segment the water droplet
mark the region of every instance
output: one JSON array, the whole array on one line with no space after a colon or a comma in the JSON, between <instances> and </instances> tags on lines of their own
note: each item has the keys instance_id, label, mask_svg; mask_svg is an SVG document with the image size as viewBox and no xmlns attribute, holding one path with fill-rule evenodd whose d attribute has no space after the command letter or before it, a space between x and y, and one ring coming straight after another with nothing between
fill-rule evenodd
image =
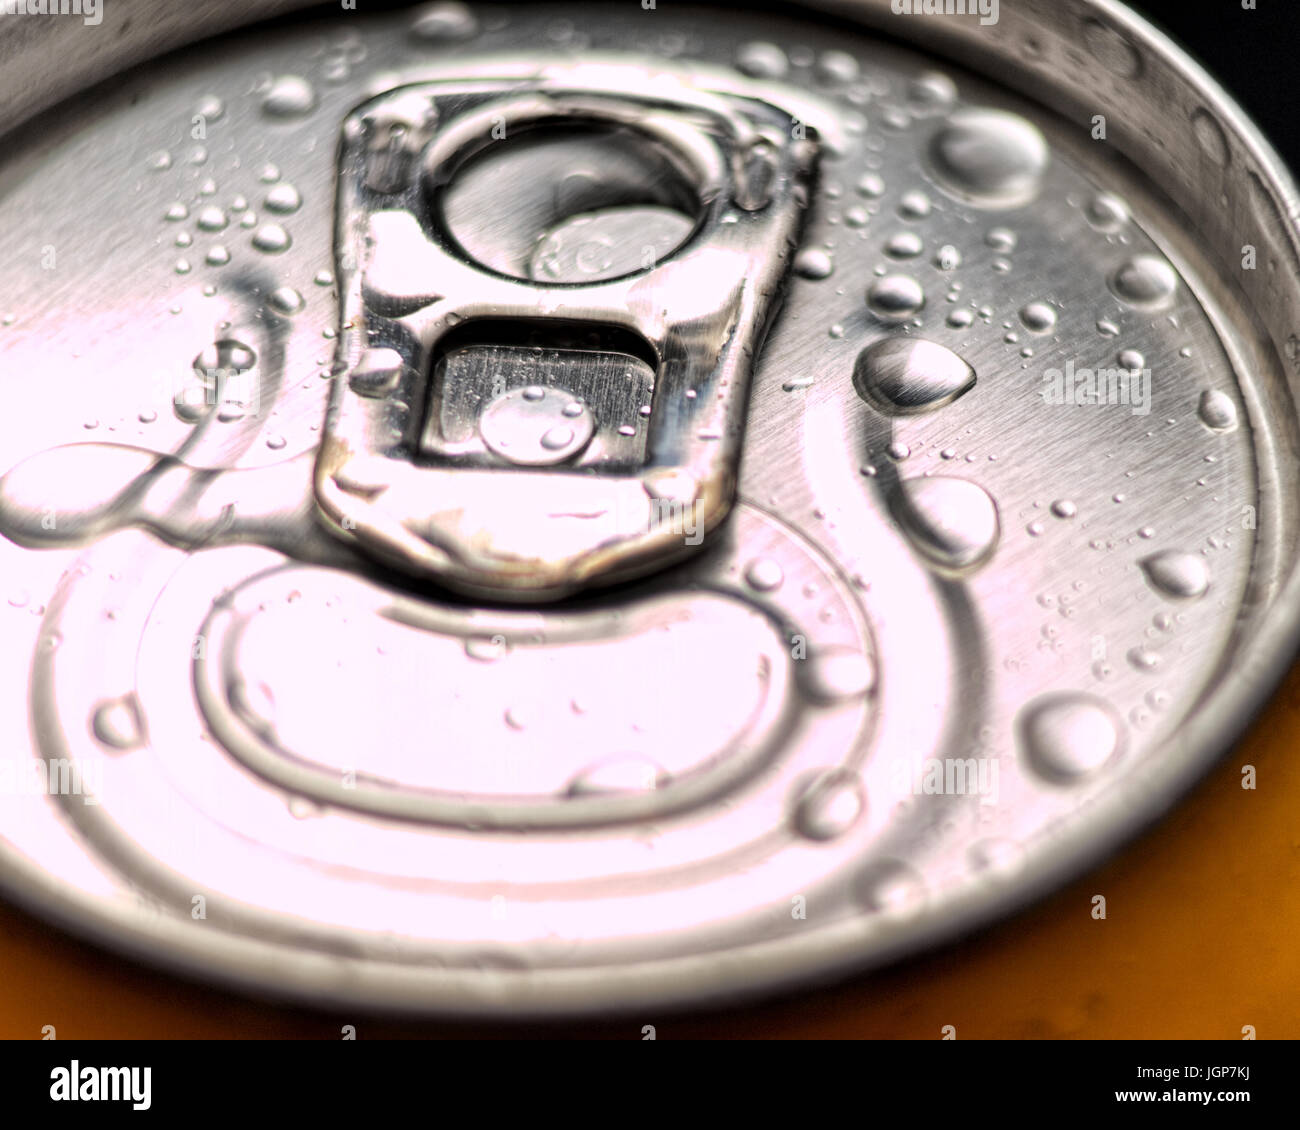
<instances>
[{"instance_id":1,"label":"water droplet","mask_svg":"<svg viewBox=\"0 0 1300 1130\"><path fill-rule=\"evenodd\" d=\"M912 318L925 304L925 295L920 283L910 276L896 275L887 275L873 282L866 294L867 307L877 318L887 322L900 322Z\"/></svg>"},{"instance_id":2,"label":"water droplet","mask_svg":"<svg viewBox=\"0 0 1300 1130\"><path fill-rule=\"evenodd\" d=\"M957 111L936 133L929 146L929 158L932 171L939 184L958 198L985 208L1013 208L1027 203L1037 196L1050 159L1047 142L1037 127L1020 116L999 110L972 108Z\"/></svg>"},{"instance_id":3,"label":"water droplet","mask_svg":"<svg viewBox=\"0 0 1300 1130\"><path fill-rule=\"evenodd\" d=\"M306 78L296 75L282 75L274 80L269 88L263 96L262 111L269 116L284 119L299 118L310 114L317 104L316 90Z\"/></svg>"},{"instance_id":4,"label":"water droplet","mask_svg":"<svg viewBox=\"0 0 1300 1130\"><path fill-rule=\"evenodd\" d=\"M1018 243L1018 235L1010 229L1004 227L992 228L986 235L985 242L989 247L1002 254L1008 254L1014 251Z\"/></svg>"},{"instance_id":5,"label":"water droplet","mask_svg":"<svg viewBox=\"0 0 1300 1130\"><path fill-rule=\"evenodd\" d=\"M259 228L255 233L252 239L252 244L256 249L268 253L280 253L288 249L291 245L292 240L289 234L280 224L267 224Z\"/></svg>"},{"instance_id":6,"label":"water droplet","mask_svg":"<svg viewBox=\"0 0 1300 1130\"><path fill-rule=\"evenodd\" d=\"M1145 647L1133 647L1127 654L1127 658L1131 666L1138 671L1147 672L1154 671L1160 664L1160 654Z\"/></svg>"},{"instance_id":7,"label":"water droplet","mask_svg":"<svg viewBox=\"0 0 1300 1130\"><path fill-rule=\"evenodd\" d=\"M926 194L918 190L912 190L905 193L899 202L899 215L906 219L913 220L919 220L927 217L931 214L932 206L930 199Z\"/></svg>"},{"instance_id":8,"label":"water droplet","mask_svg":"<svg viewBox=\"0 0 1300 1130\"><path fill-rule=\"evenodd\" d=\"M1055 309L1047 303L1041 302L1032 302L1023 307L1019 313L1020 320L1027 329L1034 333L1043 334L1051 332L1057 326L1057 315Z\"/></svg>"},{"instance_id":9,"label":"water droplet","mask_svg":"<svg viewBox=\"0 0 1300 1130\"><path fill-rule=\"evenodd\" d=\"M1113 233L1125 225L1129 219L1129 212L1124 203L1116 197L1106 194L1100 194L1091 199L1085 209L1085 219L1096 230L1108 233Z\"/></svg>"},{"instance_id":10,"label":"water droplet","mask_svg":"<svg viewBox=\"0 0 1300 1130\"><path fill-rule=\"evenodd\" d=\"M228 249L223 245L215 245L209 249L204 260L210 265L219 266L230 263L231 255Z\"/></svg>"},{"instance_id":11,"label":"water droplet","mask_svg":"<svg viewBox=\"0 0 1300 1130\"><path fill-rule=\"evenodd\" d=\"M144 741L142 717L134 694L127 695L100 703L94 710L91 723L92 732L101 743L113 750L124 751L139 747Z\"/></svg>"},{"instance_id":12,"label":"water droplet","mask_svg":"<svg viewBox=\"0 0 1300 1130\"><path fill-rule=\"evenodd\" d=\"M332 286L334 282L334 277L332 272L328 270L320 270L314 276L313 281L317 286L326 287Z\"/></svg>"},{"instance_id":13,"label":"water droplet","mask_svg":"<svg viewBox=\"0 0 1300 1130\"><path fill-rule=\"evenodd\" d=\"M752 42L743 46L736 55L736 66L741 72L752 77L772 79L780 79L786 75L788 68L788 60L784 51L777 45L766 42Z\"/></svg>"},{"instance_id":14,"label":"water droplet","mask_svg":"<svg viewBox=\"0 0 1300 1130\"><path fill-rule=\"evenodd\" d=\"M564 791L570 797L647 793L661 787L668 782L669 776L663 768L654 762L639 755L615 756L580 771L570 782Z\"/></svg>"},{"instance_id":15,"label":"water droplet","mask_svg":"<svg viewBox=\"0 0 1300 1130\"><path fill-rule=\"evenodd\" d=\"M224 116L225 110L224 102L217 96L210 94L200 98L196 106L196 112L209 122L218 121Z\"/></svg>"},{"instance_id":16,"label":"water droplet","mask_svg":"<svg viewBox=\"0 0 1300 1130\"><path fill-rule=\"evenodd\" d=\"M284 437L276 433L272 433L267 436L265 441L267 448L273 451L283 450L286 446L287 441Z\"/></svg>"},{"instance_id":17,"label":"water droplet","mask_svg":"<svg viewBox=\"0 0 1300 1130\"><path fill-rule=\"evenodd\" d=\"M170 206L165 214L165 220L172 222L179 222L185 220L189 215L188 207L182 202L177 201Z\"/></svg>"},{"instance_id":18,"label":"water droplet","mask_svg":"<svg viewBox=\"0 0 1300 1130\"><path fill-rule=\"evenodd\" d=\"M885 193L886 187L882 177L875 173L868 173L857 182L856 191L861 195L868 198L878 198Z\"/></svg>"},{"instance_id":19,"label":"water droplet","mask_svg":"<svg viewBox=\"0 0 1300 1130\"><path fill-rule=\"evenodd\" d=\"M924 248L923 241L915 232L905 231L896 234L887 241L884 250L886 255L892 258L899 259L913 258L921 255Z\"/></svg>"},{"instance_id":20,"label":"water droplet","mask_svg":"<svg viewBox=\"0 0 1300 1130\"><path fill-rule=\"evenodd\" d=\"M1122 350L1117 359L1121 368L1130 371L1142 371L1145 367L1145 358L1143 354L1135 350Z\"/></svg>"},{"instance_id":21,"label":"water droplet","mask_svg":"<svg viewBox=\"0 0 1300 1130\"><path fill-rule=\"evenodd\" d=\"M836 85L843 85L856 81L859 71L859 66L856 58L844 51L831 50L822 53L817 61L816 70L817 77L823 82Z\"/></svg>"},{"instance_id":22,"label":"water droplet","mask_svg":"<svg viewBox=\"0 0 1300 1130\"><path fill-rule=\"evenodd\" d=\"M805 690L816 702L831 703L852 698L860 698L870 693L876 685L876 666L871 656L851 647L831 647L822 649L801 661L799 667Z\"/></svg>"},{"instance_id":23,"label":"water droplet","mask_svg":"<svg viewBox=\"0 0 1300 1130\"><path fill-rule=\"evenodd\" d=\"M966 570L982 564L992 555L1000 537L1000 524L997 506L989 493L975 483L955 478L932 476L902 480L892 501L895 515L915 548L930 561L947 570Z\"/></svg>"},{"instance_id":24,"label":"water droplet","mask_svg":"<svg viewBox=\"0 0 1300 1130\"><path fill-rule=\"evenodd\" d=\"M1238 421L1237 406L1227 394L1217 390L1204 390L1201 395L1198 407L1198 416L1206 426L1216 431L1225 431L1234 429Z\"/></svg>"},{"instance_id":25,"label":"water droplet","mask_svg":"<svg viewBox=\"0 0 1300 1130\"><path fill-rule=\"evenodd\" d=\"M1012 878L1018 874L1024 866L1025 848L1020 842L1006 838L997 837L979 841L968 850L967 857L971 869L985 880L998 881Z\"/></svg>"},{"instance_id":26,"label":"water droplet","mask_svg":"<svg viewBox=\"0 0 1300 1130\"><path fill-rule=\"evenodd\" d=\"M1118 335L1120 331L1119 326L1114 322L1108 319L1104 319L1096 322L1096 328L1101 335L1107 337L1113 337Z\"/></svg>"},{"instance_id":27,"label":"water droplet","mask_svg":"<svg viewBox=\"0 0 1300 1130\"><path fill-rule=\"evenodd\" d=\"M167 170L172 166L172 156L168 151L160 150L150 155L147 160L147 164L150 169L155 172Z\"/></svg>"},{"instance_id":28,"label":"water droplet","mask_svg":"<svg viewBox=\"0 0 1300 1130\"><path fill-rule=\"evenodd\" d=\"M360 395L375 398L387 396L399 386L405 365L401 353L391 348L373 348L365 351L358 360L349 377L349 386Z\"/></svg>"},{"instance_id":29,"label":"water droplet","mask_svg":"<svg viewBox=\"0 0 1300 1130\"><path fill-rule=\"evenodd\" d=\"M948 76L935 72L930 72L917 77L908 85L908 99L914 106L926 109L942 109L955 102L957 95L956 85Z\"/></svg>"},{"instance_id":30,"label":"water droplet","mask_svg":"<svg viewBox=\"0 0 1300 1130\"><path fill-rule=\"evenodd\" d=\"M820 280L830 277L834 269L834 262L829 252L821 249L809 248L799 252L794 261L794 271L801 277L814 280Z\"/></svg>"},{"instance_id":31,"label":"water droplet","mask_svg":"<svg viewBox=\"0 0 1300 1130\"><path fill-rule=\"evenodd\" d=\"M1145 308L1160 308L1170 304L1177 289L1177 276L1172 267L1163 259L1149 255L1138 255L1123 263L1108 280L1112 293L1122 301L1134 306Z\"/></svg>"},{"instance_id":32,"label":"water droplet","mask_svg":"<svg viewBox=\"0 0 1300 1130\"><path fill-rule=\"evenodd\" d=\"M1077 506L1073 501L1066 499L1061 499L1052 503L1051 508L1052 513L1057 517L1063 519L1073 519L1077 514Z\"/></svg>"},{"instance_id":33,"label":"water droplet","mask_svg":"<svg viewBox=\"0 0 1300 1130\"><path fill-rule=\"evenodd\" d=\"M1176 551L1165 551L1143 559L1139 564L1152 586L1164 595L1177 599L1196 599L1206 594L1210 584L1210 573L1205 559L1200 555Z\"/></svg>"},{"instance_id":34,"label":"water droplet","mask_svg":"<svg viewBox=\"0 0 1300 1130\"><path fill-rule=\"evenodd\" d=\"M770 558L758 558L748 564L744 574L746 582L754 589L759 592L771 592L780 588L784 581L784 574L779 564Z\"/></svg>"},{"instance_id":35,"label":"water droplet","mask_svg":"<svg viewBox=\"0 0 1300 1130\"><path fill-rule=\"evenodd\" d=\"M467 656L477 661L486 663L495 662L505 657L510 649L508 641L504 635L498 634L488 637L469 637L465 640L464 649Z\"/></svg>"},{"instance_id":36,"label":"water droplet","mask_svg":"<svg viewBox=\"0 0 1300 1130\"><path fill-rule=\"evenodd\" d=\"M817 841L827 841L844 835L858 822L865 810L865 799L860 781L856 774L842 769L833 769L819 774L807 783L797 786L793 809L793 822L800 834Z\"/></svg>"},{"instance_id":37,"label":"water droplet","mask_svg":"<svg viewBox=\"0 0 1300 1130\"><path fill-rule=\"evenodd\" d=\"M275 185L267 194L264 200L264 205L269 211L279 214L290 214L295 212L300 208L302 201L300 193L292 184L286 182Z\"/></svg>"},{"instance_id":38,"label":"water droplet","mask_svg":"<svg viewBox=\"0 0 1300 1130\"><path fill-rule=\"evenodd\" d=\"M926 886L920 875L908 865L896 860L882 860L869 865L854 879L853 888L858 901L866 910L892 918L907 918L919 912L927 898Z\"/></svg>"},{"instance_id":39,"label":"water droplet","mask_svg":"<svg viewBox=\"0 0 1300 1130\"><path fill-rule=\"evenodd\" d=\"M882 339L865 348L855 362L853 381L855 389L862 398L880 410L893 414L916 414L934 410L950 403L974 387L977 377L972 367L952 350L933 342L915 338L891 337Z\"/></svg>"},{"instance_id":40,"label":"water droplet","mask_svg":"<svg viewBox=\"0 0 1300 1130\"><path fill-rule=\"evenodd\" d=\"M268 305L277 312L284 315L291 315L299 312L305 307L305 301L301 293L291 287L283 286L273 290L268 299Z\"/></svg>"},{"instance_id":41,"label":"water droplet","mask_svg":"<svg viewBox=\"0 0 1300 1130\"><path fill-rule=\"evenodd\" d=\"M453 42L468 39L478 33L478 21L468 6L455 0L438 0L419 9L410 26L410 34L416 39L429 43Z\"/></svg>"},{"instance_id":42,"label":"water droplet","mask_svg":"<svg viewBox=\"0 0 1300 1130\"><path fill-rule=\"evenodd\" d=\"M1022 711L1017 721L1017 730L1022 752L1030 765L1041 777L1056 783L1070 783L1094 774L1121 754L1124 743L1124 726L1115 711L1102 701L1087 695L1070 692L1049 694L1033 701Z\"/></svg>"},{"instance_id":43,"label":"water droplet","mask_svg":"<svg viewBox=\"0 0 1300 1130\"><path fill-rule=\"evenodd\" d=\"M973 324L974 315L971 310L964 308L958 308L950 312L946 320L949 327L954 328L967 328Z\"/></svg>"},{"instance_id":44,"label":"water droplet","mask_svg":"<svg viewBox=\"0 0 1300 1130\"><path fill-rule=\"evenodd\" d=\"M259 173L259 180L264 183L274 183L280 180L282 174L280 169L275 164L268 164L263 167Z\"/></svg>"}]
</instances>

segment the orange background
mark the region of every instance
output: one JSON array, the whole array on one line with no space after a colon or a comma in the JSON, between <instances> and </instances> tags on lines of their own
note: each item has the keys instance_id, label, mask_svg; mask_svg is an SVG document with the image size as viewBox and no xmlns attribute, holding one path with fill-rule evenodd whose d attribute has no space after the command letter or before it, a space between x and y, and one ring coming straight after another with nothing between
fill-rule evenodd
<instances>
[{"instance_id":1,"label":"orange background","mask_svg":"<svg viewBox=\"0 0 1300 1130\"><path fill-rule=\"evenodd\" d=\"M641 1039L641 1025L653 1022L659 1038L940 1038L943 1025L956 1025L958 1038L1240 1038L1243 1025L1254 1025L1259 1039L1300 1037L1300 694L1299 666L1244 741L1169 818L1104 866L1022 914L964 942L874 975L755 1006L710 1014L647 1016L601 1024L494 1026L413 1022L311 1012L268 1005L165 976L72 940L20 911L0 904L0 1037L40 1039L42 1026L54 1024L58 1038L339 1038L342 1024L355 1024L358 1038L407 1037L578 1036ZM1091 919L1091 897L1106 895L1108 919ZM1257 767L1257 789L1241 789L1241 766Z\"/></svg>"}]
</instances>

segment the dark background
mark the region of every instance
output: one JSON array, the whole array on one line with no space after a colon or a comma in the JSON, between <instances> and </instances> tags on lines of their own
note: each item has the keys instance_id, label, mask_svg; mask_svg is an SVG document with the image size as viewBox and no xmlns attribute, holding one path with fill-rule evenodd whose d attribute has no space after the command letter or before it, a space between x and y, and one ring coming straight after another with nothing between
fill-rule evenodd
<instances>
[{"instance_id":1,"label":"dark background","mask_svg":"<svg viewBox=\"0 0 1300 1130\"><path fill-rule=\"evenodd\" d=\"M1294 172L1300 170L1300 0L1256 0L1257 10L1242 10L1241 0L1128 0L1129 6L1152 22L1187 50L1218 80L1252 117Z\"/></svg>"}]
</instances>

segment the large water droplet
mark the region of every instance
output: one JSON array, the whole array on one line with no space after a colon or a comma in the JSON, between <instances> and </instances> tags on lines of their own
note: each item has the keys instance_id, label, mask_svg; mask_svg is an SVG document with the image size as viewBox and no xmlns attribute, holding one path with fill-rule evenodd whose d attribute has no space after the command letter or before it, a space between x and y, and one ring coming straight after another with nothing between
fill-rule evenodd
<instances>
[{"instance_id":1,"label":"large water droplet","mask_svg":"<svg viewBox=\"0 0 1300 1130\"><path fill-rule=\"evenodd\" d=\"M1042 134L1032 123L1017 115L994 109L973 108L958 111L937 131L930 144L929 155L931 170L939 184L955 196L981 207L998 209L1020 207L1036 197L1050 160L1048 145Z\"/></svg>"},{"instance_id":2,"label":"large water droplet","mask_svg":"<svg viewBox=\"0 0 1300 1130\"><path fill-rule=\"evenodd\" d=\"M1116 713L1105 703L1090 696L1071 692L1049 694L1033 701L1021 713L1016 724L1023 754L1032 768L1045 779L1059 783L1070 783L1099 771L1121 753L1124 742L1124 727Z\"/></svg>"},{"instance_id":3,"label":"large water droplet","mask_svg":"<svg viewBox=\"0 0 1300 1130\"><path fill-rule=\"evenodd\" d=\"M1143 559L1140 564L1148 580L1155 589L1165 595L1177 599L1192 599L1202 597L1210 586L1210 572L1204 557L1196 554L1171 550L1158 553Z\"/></svg>"},{"instance_id":4,"label":"large water droplet","mask_svg":"<svg viewBox=\"0 0 1300 1130\"><path fill-rule=\"evenodd\" d=\"M1000 523L997 506L988 492L976 484L962 479L935 476L902 480L893 499L893 512L915 548L933 563L949 570L965 570L982 564L992 555L1000 536Z\"/></svg>"},{"instance_id":5,"label":"large water droplet","mask_svg":"<svg viewBox=\"0 0 1300 1130\"><path fill-rule=\"evenodd\" d=\"M933 342L922 339L894 337L875 342L860 353L855 364L853 379L854 387L861 397L878 409L893 414L909 415L931 411L950 403L974 387L977 377L972 367L952 350Z\"/></svg>"},{"instance_id":6,"label":"large water droplet","mask_svg":"<svg viewBox=\"0 0 1300 1130\"><path fill-rule=\"evenodd\" d=\"M1201 395L1198 407L1198 416L1206 426L1216 431L1227 431L1236 428L1238 417L1236 405L1228 395L1218 390L1204 390Z\"/></svg>"},{"instance_id":7,"label":"large water droplet","mask_svg":"<svg viewBox=\"0 0 1300 1130\"><path fill-rule=\"evenodd\" d=\"M1177 275L1171 266L1163 259L1149 255L1138 255L1128 260L1117 269L1108 281L1112 293L1124 303L1143 308L1158 308L1169 305L1177 289Z\"/></svg>"}]
</instances>

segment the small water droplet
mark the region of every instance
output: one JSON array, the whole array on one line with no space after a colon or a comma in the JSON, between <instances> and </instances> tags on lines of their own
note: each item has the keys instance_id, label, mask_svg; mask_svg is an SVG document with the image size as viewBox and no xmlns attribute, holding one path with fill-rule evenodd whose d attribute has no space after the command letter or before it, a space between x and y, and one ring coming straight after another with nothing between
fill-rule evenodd
<instances>
[{"instance_id":1,"label":"small water droplet","mask_svg":"<svg viewBox=\"0 0 1300 1130\"><path fill-rule=\"evenodd\" d=\"M264 199L264 205L268 211L278 214L291 214L295 212L301 207L302 201L301 195L294 185L284 182L275 185L266 195Z\"/></svg>"},{"instance_id":2,"label":"small water droplet","mask_svg":"<svg viewBox=\"0 0 1300 1130\"><path fill-rule=\"evenodd\" d=\"M872 283L866 294L867 308L880 320L893 323L904 321L915 315L925 305L925 294L921 285L916 279L902 275L886 275Z\"/></svg>"},{"instance_id":3,"label":"small water droplet","mask_svg":"<svg viewBox=\"0 0 1300 1130\"><path fill-rule=\"evenodd\" d=\"M759 592L771 592L780 588L784 581L784 574L779 564L770 558L758 558L748 564L744 574L746 582L754 589Z\"/></svg>"},{"instance_id":4,"label":"small water droplet","mask_svg":"<svg viewBox=\"0 0 1300 1130\"><path fill-rule=\"evenodd\" d=\"M1112 293L1123 302L1136 307L1147 308L1161 308L1171 303L1177 288L1177 276L1172 267L1163 259L1149 255L1138 255L1126 261L1111 275L1108 281Z\"/></svg>"},{"instance_id":5,"label":"small water droplet","mask_svg":"<svg viewBox=\"0 0 1300 1130\"><path fill-rule=\"evenodd\" d=\"M806 279L819 280L830 277L834 269L834 263L830 254L825 250L814 248L808 248L799 252L794 261L794 269L796 274Z\"/></svg>"},{"instance_id":6,"label":"small water droplet","mask_svg":"<svg viewBox=\"0 0 1300 1130\"><path fill-rule=\"evenodd\" d=\"M771 79L780 79L786 75L789 63L785 52L778 46L772 43L756 41L744 45L736 55L736 66L741 72L752 77Z\"/></svg>"},{"instance_id":7,"label":"small water droplet","mask_svg":"<svg viewBox=\"0 0 1300 1130\"><path fill-rule=\"evenodd\" d=\"M304 117L313 111L317 102L316 92L310 81L300 75L283 75L275 78L263 97L262 111L270 117L285 119Z\"/></svg>"},{"instance_id":8,"label":"small water droplet","mask_svg":"<svg viewBox=\"0 0 1300 1130\"><path fill-rule=\"evenodd\" d=\"M283 286L273 290L268 299L268 305L279 314L292 315L301 311L306 304L302 294L292 287Z\"/></svg>"},{"instance_id":9,"label":"small water droplet","mask_svg":"<svg viewBox=\"0 0 1300 1130\"><path fill-rule=\"evenodd\" d=\"M410 33L413 38L428 43L454 42L469 39L478 33L478 21L468 6L455 0L439 0L437 2L425 5L416 12L410 27Z\"/></svg>"},{"instance_id":10,"label":"small water droplet","mask_svg":"<svg viewBox=\"0 0 1300 1130\"><path fill-rule=\"evenodd\" d=\"M861 783L856 774L842 769L833 769L817 775L809 782L797 786L793 808L793 823L801 834L815 841L829 841L845 834L853 828L865 811L865 800Z\"/></svg>"},{"instance_id":11,"label":"small water droplet","mask_svg":"<svg viewBox=\"0 0 1300 1130\"><path fill-rule=\"evenodd\" d=\"M1019 313L1020 320L1027 329L1034 333L1041 334L1049 333L1057 326L1057 315L1055 309L1046 302L1032 302L1023 307Z\"/></svg>"},{"instance_id":12,"label":"small water droplet","mask_svg":"<svg viewBox=\"0 0 1300 1130\"><path fill-rule=\"evenodd\" d=\"M876 666L871 656L851 647L828 647L815 653L800 662L799 668L805 690L818 703L832 703L852 698L861 698L871 693L876 683Z\"/></svg>"},{"instance_id":13,"label":"small water droplet","mask_svg":"<svg viewBox=\"0 0 1300 1130\"><path fill-rule=\"evenodd\" d=\"M91 728L94 735L102 744L115 751L126 751L139 747L144 740L142 719L137 700L132 693L102 702L94 709L91 722Z\"/></svg>"},{"instance_id":14,"label":"small water droplet","mask_svg":"<svg viewBox=\"0 0 1300 1130\"><path fill-rule=\"evenodd\" d=\"M1022 711L1016 723L1022 752L1032 768L1043 778L1056 783L1071 783L1096 773L1121 754L1124 743L1124 726L1112 708L1100 700L1087 695L1069 692L1049 694L1033 701Z\"/></svg>"},{"instance_id":15,"label":"small water droplet","mask_svg":"<svg viewBox=\"0 0 1300 1130\"><path fill-rule=\"evenodd\" d=\"M1089 224L1096 230L1108 233L1116 232L1129 221L1129 211L1121 200L1108 194L1100 194L1091 199L1085 209L1085 216Z\"/></svg>"},{"instance_id":16,"label":"small water droplet","mask_svg":"<svg viewBox=\"0 0 1300 1130\"><path fill-rule=\"evenodd\" d=\"M288 249L291 245L292 240L288 232L280 224L268 224L258 228L252 239L252 244L257 250L268 253L281 253Z\"/></svg>"}]
</instances>

